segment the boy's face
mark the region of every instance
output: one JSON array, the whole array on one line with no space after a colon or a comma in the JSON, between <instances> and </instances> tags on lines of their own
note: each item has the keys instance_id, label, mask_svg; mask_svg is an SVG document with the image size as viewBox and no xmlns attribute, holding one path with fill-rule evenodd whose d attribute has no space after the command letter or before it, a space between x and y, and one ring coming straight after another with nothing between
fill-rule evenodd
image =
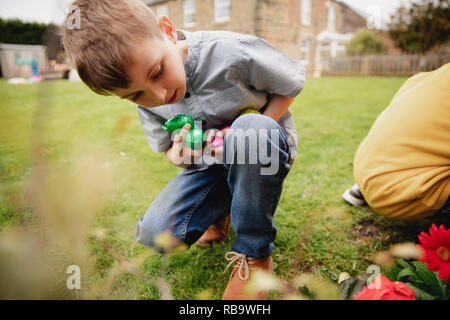
<instances>
[{"instance_id":1,"label":"boy's face","mask_svg":"<svg viewBox=\"0 0 450 320\"><path fill-rule=\"evenodd\" d=\"M179 101L183 99L186 92L186 79L184 67L188 51L186 41L177 41L176 32L172 24L167 17L160 17L158 22L163 32L163 40L156 38L143 41L141 45L132 49L131 56L133 63L128 66L126 70L130 80L130 84L129 88L119 88L112 91L112 93L124 99L128 99L144 107L155 107L160 105L171 104Z\"/></svg>"}]
</instances>

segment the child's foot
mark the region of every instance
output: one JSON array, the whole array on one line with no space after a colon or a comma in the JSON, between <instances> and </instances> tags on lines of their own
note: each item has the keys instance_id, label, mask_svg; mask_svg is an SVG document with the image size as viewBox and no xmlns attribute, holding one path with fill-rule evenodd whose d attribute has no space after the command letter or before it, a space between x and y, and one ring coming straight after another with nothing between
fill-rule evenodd
<instances>
[{"instance_id":1,"label":"child's foot","mask_svg":"<svg viewBox=\"0 0 450 320\"><path fill-rule=\"evenodd\" d=\"M217 243L221 242L226 239L228 233L230 221L230 216L228 215L209 227L199 239L198 238L197 244L201 247L211 246L213 243Z\"/></svg>"},{"instance_id":2,"label":"child's foot","mask_svg":"<svg viewBox=\"0 0 450 320\"><path fill-rule=\"evenodd\" d=\"M352 205L358 207L362 206L367 205L367 204L357 184L354 184L351 188L347 189L342 195L343 199Z\"/></svg>"},{"instance_id":3,"label":"child's foot","mask_svg":"<svg viewBox=\"0 0 450 320\"><path fill-rule=\"evenodd\" d=\"M267 300L269 296L269 290L263 290L251 292L248 287L248 284L255 270L261 270L271 274L273 271L273 261L271 257L264 259L258 259L250 258L243 254L232 251L226 254L225 257L230 262L224 272L226 272L231 265L234 264L227 287L226 288L222 300Z\"/></svg>"}]
</instances>

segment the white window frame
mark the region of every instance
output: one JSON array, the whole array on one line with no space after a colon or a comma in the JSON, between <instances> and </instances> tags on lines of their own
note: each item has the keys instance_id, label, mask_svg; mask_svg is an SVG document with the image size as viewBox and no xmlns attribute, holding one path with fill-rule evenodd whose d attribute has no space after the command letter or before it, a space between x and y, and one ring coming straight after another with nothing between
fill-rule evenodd
<instances>
[{"instance_id":1,"label":"white window frame","mask_svg":"<svg viewBox=\"0 0 450 320\"><path fill-rule=\"evenodd\" d=\"M158 5L156 8L156 14L158 17L163 16L165 16L169 18L169 9L167 4L161 4L163 5Z\"/></svg>"},{"instance_id":2,"label":"white window frame","mask_svg":"<svg viewBox=\"0 0 450 320\"><path fill-rule=\"evenodd\" d=\"M184 27L193 27L196 25L195 18L196 9L195 6L195 0L183 0L183 21Z\"/></svg>"},{"instance_id":3,"label":"white window frame","mask_svg":"<svg viewBox=\"0 0 450 320\"><path fill-rule=\"evenodd\" d=\"M309 65L310 61L311 47L311 40L308 36L308 38L304 38L302 39L300 51L301 51L301 58L300 62L305 65Z\"/></svg>"},{"instance_id":4,"label":"white window frame","mask_svg":"<svg viewBox=\"0 0 450 320\"><path fill-rule=\"evenodd\" d=\"M231 10L231 0L214 0L214 15L215 21L216 23L221 22L225 22L230 20ZM224 16L224 10L222 9L228 9L225 11L226 13Z\"/></svg>"},{"instance_id":5,"label":"white window frame","mask_svg":"<svg viewBox=\"0 0 450 320\"><path fill-rule=\"evenodd\" d=\"M330 31L335 31L336 25L336 8L333 4L329 3L327 17L327 29Z\"/></svg>"},{"instance_id":6,"label":"white window frame","mask_svg":"<svg viewBox=\"0 0 450 320\"><path fill-rule=\"evenodd\" d=\"M311 25L312 7L312 0L301 0L301 23L304 25Z\"/></svg>"}]
</instances>

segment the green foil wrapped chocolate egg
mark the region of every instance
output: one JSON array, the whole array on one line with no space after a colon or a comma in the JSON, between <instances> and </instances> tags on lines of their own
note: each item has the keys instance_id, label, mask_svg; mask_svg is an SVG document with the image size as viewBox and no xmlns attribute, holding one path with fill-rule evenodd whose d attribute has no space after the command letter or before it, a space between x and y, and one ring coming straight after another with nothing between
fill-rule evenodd
<instances>
[{"instance_id":1,"label":"green foil wrapped chocolate egg","mask_svg":"<svg viewBox=\"0 0 450 320\"><path fill-rule=\"evenodd\" d=\"M205 134L201 128L195 127L189 131L186 136L185 141L186 145L188 146L192 149L202 149L206 141L206 137Z\"/></svg>"},{"instance_id":2,"label":"green foil wrapped chocolate egg","mask_svg":"<svg viewBox=\"0 0 450 320\"><path fill-rule=\"evenodd\" d=\"M162 129L171 132L175 131L177 129L181 129L184 125L188 123L191 125L191 130L194 126L194 122L193 118L187 115L181 114L180 114L173 117L166 121L162 127Z\"/></svg>"},{"instance_id":3,"label":"green foil wrapped chocolate egg","mask_svg":"<svg viewBox=\"0 0 450 320\"><path fill-rule=\"evenodd\" d=\"M187 115L179 114L167 120L162 127L162 129L171 132L173 132L178 129L182 129L185 124L190 123L191 127L186 136L185 141L186 145L193 149L202 149L206 141L206 136L202 129L198 127L195 127L193 118Z\"/></svg>"}]
</instances>

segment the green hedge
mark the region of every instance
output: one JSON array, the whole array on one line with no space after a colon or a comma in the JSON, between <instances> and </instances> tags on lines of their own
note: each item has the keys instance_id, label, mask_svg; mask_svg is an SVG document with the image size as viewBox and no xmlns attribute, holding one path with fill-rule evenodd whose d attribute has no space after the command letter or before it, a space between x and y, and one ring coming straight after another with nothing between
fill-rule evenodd
<instances>
[{"instance_id":1,"label":"green hedge","mask_svg":"<svg viewBox=\"0 0 450 320\"><path fill-rule=\"evenodd\" d=\"M0 18L0 43L28 44L31 45L41 45L44 43L44 39L48 25L41 23L27 23L16 19L14 20L4 20Z\"/></svg>"}]
</instances>

